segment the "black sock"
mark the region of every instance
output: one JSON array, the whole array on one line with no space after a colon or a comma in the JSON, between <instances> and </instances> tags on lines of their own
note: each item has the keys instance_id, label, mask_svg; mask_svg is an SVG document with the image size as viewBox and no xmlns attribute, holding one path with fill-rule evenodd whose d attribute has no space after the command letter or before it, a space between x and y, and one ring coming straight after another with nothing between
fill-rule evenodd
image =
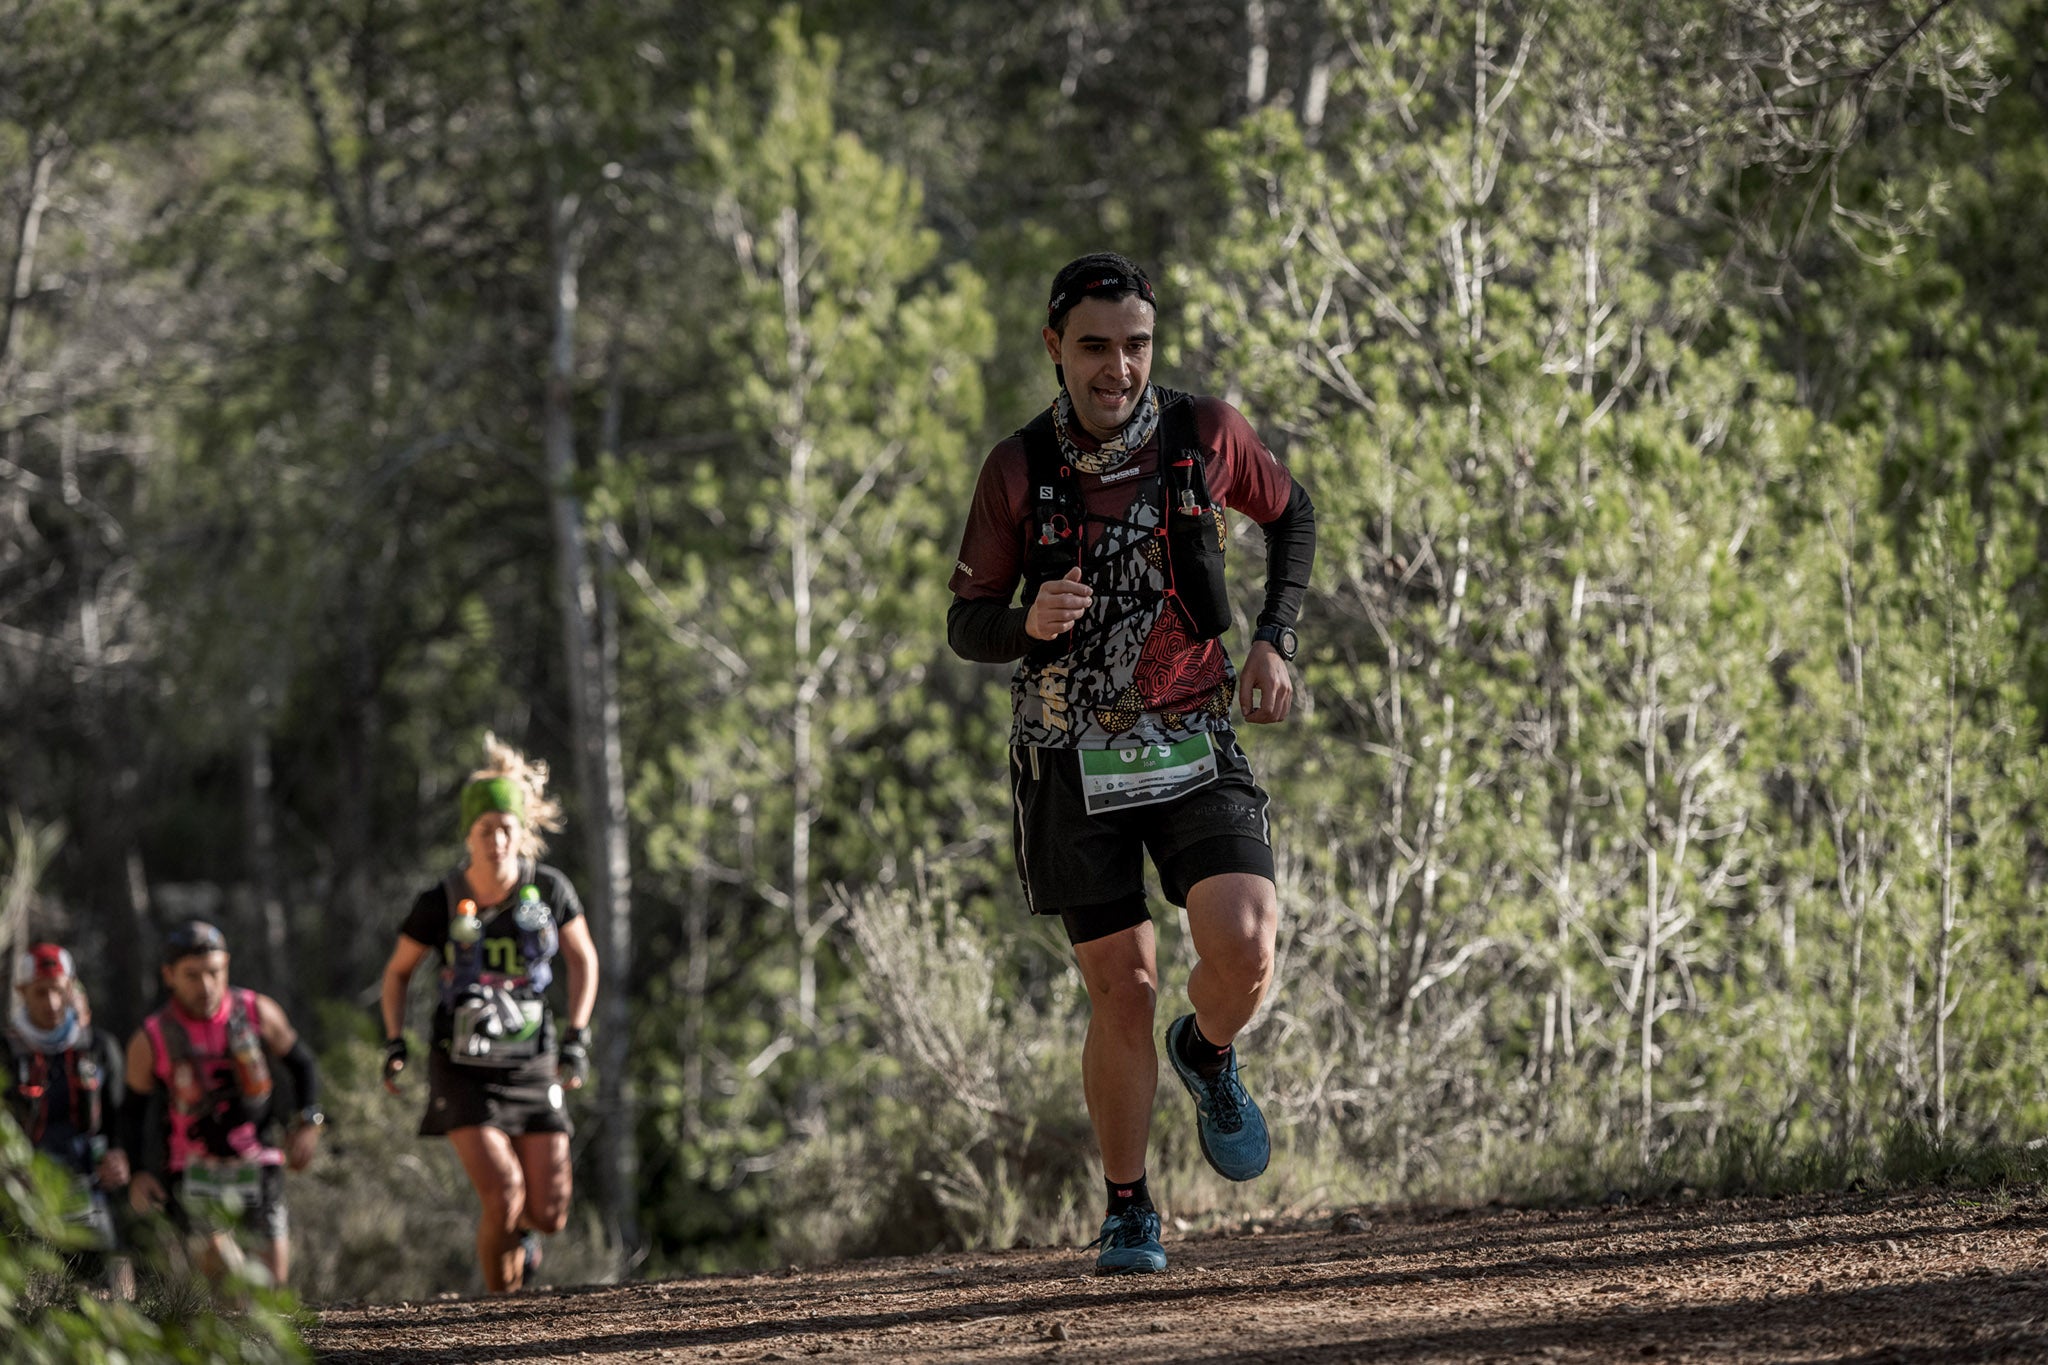
<instances>
[{"instance_id":1,"label":"black sock","mask_svg":"<svg viewBox=\"0 0 2048 1365\"><path fill-rule=\"evenodd\" d=\"M1189 1025L1183 1036L1178 1052L1182 1060L1201 1077L1212 1078L1221 1074L1231 1057L1231 1046L1227 1044L1220 1047L1206 1039L1201 1033L1195 1020L1190 1016Z\"/></svg>"},{"instance_id":2,"label":"black sock","mask_svg":"<svg viewBox=\"0 0 2048 1365\"><path fill-rule=\"evenodd\" d=\"M1121 1182L1106 1180L1108 1196L1107 1214L1113 1216L1134 1208L1152 1208L1145 1176L1141 1175L1134 1182Z\"/></svg>"}]
</instances>

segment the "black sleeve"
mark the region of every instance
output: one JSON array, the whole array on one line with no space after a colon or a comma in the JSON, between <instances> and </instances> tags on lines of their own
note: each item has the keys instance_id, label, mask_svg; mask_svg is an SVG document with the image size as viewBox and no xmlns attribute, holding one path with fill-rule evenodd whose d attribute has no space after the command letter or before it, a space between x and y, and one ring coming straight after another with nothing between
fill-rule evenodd
<instances>
[{"instance_id":1,"label":"black sleeve","mask_svg":"<svg viewBox=\"0 0 2048 1365\"><path fill-rule=\"evenodd\" d=\"M1038 643L1024 630L1028 609L996 599L965 599L956 596L948 610L947 624L949 646L961 657L973 662L1002 663L1021 659Z\"/></svg>"},{"instance_id":2,"label":"black sleeve","mask_svg":"<svg viewBox=\"0 0 2048 1365\"><path fill-rule=\"evenodd\" d=\"M1316 541L1316 518L1310 496L1298 481L1292 481L1292 491L1285 511L1278 518L1262 524L1267 544L1267 580L1265 600L1256 624L1294 627L1311 577Z\"/></svg>"},{"instance_id":3,"label":"black sleeve","mask_svg":"<svg viewBox=\"0 0 2048 1365\"><path fill-rule=\"evenodd\" d=\"M93 1044L95 1058L103 1073L101 1107L101 1136L107 1136L117 1129L118 1115L127 1097L125 1058L116 1039L104 1031L95 1029Z\"/></svg>"},{"instance_id":4,"label":"black sleeve","mask_svg":"<svg viewBox=\"0 0 2048 1365\"><path fill-rule=\"evenodd\" d=\"M297 1109L302 1110L318 1106L319 1078L317 1060L302 1038L296 1038L292 1047L278 1058L280 1067L290 1079Z\"/></svg>"},{"instance_id":5,"label":"black sleeve","mask_svg":"<svg viewBox=\"0 0 2048 1365\"><path fill-rule=\"evenodd\" d=\"M449 912L446 895L440 884L419 894L398 932L431 948L438 949L446 943L449 923Z\"/></svg>"},{"instance_id":6,"label":"black sleeve","mask_svg":"<svg viewBox=\"0 0 2048 1365\"><path fill-rule=\"evenodd\" d=\"M167 1147L163 1088L159 1086L147 1092L129 1092L119 1111L118 1144L128 1156L132 1170L163 1175L167 1161Z\"/></svg>"}]
</instances>

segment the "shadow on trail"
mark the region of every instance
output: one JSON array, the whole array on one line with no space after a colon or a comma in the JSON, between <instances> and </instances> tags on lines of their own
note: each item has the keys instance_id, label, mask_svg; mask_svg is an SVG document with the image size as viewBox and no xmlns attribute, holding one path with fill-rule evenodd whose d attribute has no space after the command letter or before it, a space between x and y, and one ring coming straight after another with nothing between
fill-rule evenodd
<instances>
[{"instance_id":1,"label":"shadow on trail","mask_svg":"<svg viewBox=\"0 0 2048 1365\"><path fill-rule=\"evenodd\" d=\"M1459 1227L1467 1218L1452 1215L1426 1223L1393 1226L1358 1235L1379 1255L1432 1254L1454 1260L1459 1253L1490 1249L1504 1243L1536 1244L1566 1242L1578 1245L1597 1238L1606 1230L1633 1234L1670 1229L1708 1230L1787 1224L1825 1225L1861 1219L1888 1211L1884 1201L1830 1206L1793 1205L1781 1208L1735 1210L1713 1205L1634 1206L1622 1211L1575 1209L1505 1220L1490 1211L1471 1216L1472 1227ZM1981 1220L1952 1205L1945 1211L1959 1216L1955 1222L1936 1226L1920 1223L1904 1228L1852 1233L1816 1233L1822 1240L1839 1243L1897 1241L1903 1244L1943 1236L2002 1229L2048 1228L2048 1209L2029 1207L1999 1212L1986 1208ZM1190 1247L1225 1246L1254 1239L1226 1235L1186 1244ZM1897 1204L1899 1212L1926 1212L1926 1204ZM1480 1219L1494 1220L1491 1226L1480 1225ZM1755 1245L1794 1245L1774 1242Z\"/></svg>"},{"instance_id":2,"label":"shadow on trail","mask_svg":"<svg viewBox=\"0 0 2048 1365\"><path fill-rule=\"evenodd\" d=\"M1196 1359L1207 1365L1231 1361L1363 1361L1435 1357L1458 1359L1541 1352L1548 1346L1577 1355L1596 1343L1604 1353L1647 1359L1676 1352L1714 1352L1716 1346L1853 1365L1907 1365L2048 1358L2048 1279L2031 1270L2004 1276L1981 1274L1693 1307L1635 1306L1603 1312L1547 1310L1548 1319L1418 1328L1407 1312L1396 1331L1361 1322L1340 1340L1257 1341L1240 1336L1226 1353ZM1100 1309L1116 1308L1136 1332L1147 1311L1170 1317L1184 1307L1216 1324L1220 1299L1293 1298L1413 1282L1409 1275L1339 1276L1279 1289L1198 1284L1141 1289L1120 1281L1114 1298L1088 1289L930 1307L914 1311L795 1315L801 1300L791 1300L789 1317L698 1328L680 1326L559 1336L545 1341L437 1346L397 1345L317 1353L329 1365L479 1365L483 1362L721 1347L915 1327L938 1329L991 1325L1008 1318L1021 1330L1039 1315L1077 1317L1076 1347L1106 1346L1113 1338L1098 1331ZM1899 1338L1903 1343L1816 1358L1810 1344L1821 1319L1831 1336L1853 1321L1855 1335ZM696 1307L684 1293L659 1304L628 1294L602 1312L632 1311L642 1317L664 1308L686 1316ZM926 1342L913 1349L959 1356L967 1347ZM463 1319L437 1316L434 1331L460 1333ZM1312 1338L1328 1330L1309 1325L1300 1330Z\"/></svg>"},{"instance_id":3,"label":"shadow on trail","mask_svg":"<svg viewBox=\"0 0 2048 1365\"><path fill-rule=\"evenodd\" d=\"M1343 1340L1296 1344L1246 1342L1220 1354L1183 1357L1187 1365L1269 1361L1298 1363L1428 1359L1463 1360L1541 1354L1549 1347L1566 1358L1659 1359L1675 1355L1708 1359L1737 1352L1822 1365L1942 1365L2048 1359L2048 1325L2039 1314L2048 1304L2048 1282L2031 1272L2006 1277L1976 1276L1687 1308L1644 1307L1599 1314L1558 1314L1549 1322L1489 1324L1373 1335L1368 1329ZM1814 1337L1842 1333L1840 1325L1817 1329L1816 1319L1839 1319L1853 1314L1856 1335L1900 1338L1899 1343L1860 1347L1832 1356L1814 1352ZM1987 1313L1982 1300L2016 1290L2001 1309Z\"/></svg>"},{"instance_id":4,"label":"shadow on trail","mask_svg":"<svg viewBox=\"0 0 2048 1365\"><path fill-rule=\"evenodd\" d=\"M1447 1250L1490 1251L1499 1243L1527 1240L1508 1236L1448 1249L1429 1244L1403 1252L1378 1243L1323 1260L1265 1259L1211 1268L1213 1273L1232 1275L1279 1269L1340 1271L1314 1281L1316 1288L1353 1288L1408 1285L1433 1281L1454 1282L1513 1281L1562 1272L1584 1275L1602 1271L1637 1273L1772 1253L1869 1247L1889 1242L1904 1244L1982 1232L1982 1226L1959 1223L1920 1227L1909 1232L1816 1230L1795 1236L1747 1239L1663 1249L1629 1246L1610 1251L1598 1250L1594 1233L1583 1230L1573 1249L1508 1259L1462 1262L1444 1257ZM1394 1256L1428 1259L1437 1263L1347 1275L1340 1270L1349 1262L1383 1261ZM1261 1285L1228 1286L1235 1292L1261 1292ZM1638 1229L1616 1229L1617 1233L1640 1234Z\"/></svg>"}]
</instances>

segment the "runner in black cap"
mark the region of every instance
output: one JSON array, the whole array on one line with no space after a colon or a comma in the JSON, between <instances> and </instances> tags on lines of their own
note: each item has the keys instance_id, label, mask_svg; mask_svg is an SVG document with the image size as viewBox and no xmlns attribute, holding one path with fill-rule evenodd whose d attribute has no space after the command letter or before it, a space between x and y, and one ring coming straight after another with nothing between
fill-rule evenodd
<instances>
[{"instance_id":1,"label":"runner in black cap","mask_svg":"<svg viewBox=\"0 0 2048 1365\"><path fill-rule=\"evenodd\" d=\"M318 1063L275 999L230 984L228 941L215 925L195 918L176 925L164 936L161 973L170 1001L147 1018L128 1044L126 1070L130 1101L123 1113L124 1143L135 1166L129 1201L140 1213L165 1209L175 1225L202 1241L204 1267L211 1275L242 1264L237 1233L250 1235L258 1261L276 1284L285 1284L289 1271L289 1220L284 1194L284 1169L302 1170L312 1162L324 1116L318 1105ZM280 1111L272 1068L286 1073L296 1107L288 1116ZM282 1148L272 1138L281 1118L288 1129Z\"/></svg>"},{"instance_id":2,"label":"runner in black cap","mask_svg":"<svg viewBox=\"0 0 2048 1365\"><path fill-rule=\"evenodd\" d=\"M1271 979L1278 912L1265 792L1256 783L1230 723L1233 703L1252 724L1284 722L1291 710L1295 625L1314 553L1314 513L1308 497L1230 404L1151 383L1157 299L1145 271L1125 256L1101 252L1071 261L1052 281L1042 339L1060 387L1051 405L992 451L981 472L952 582L949 641L968 660L1020 662L1012 683L1011 761L1017 865L1031 910L1061 916L1089 991L1092 1014L1083 1059L1084 1086L1109 1189L1097 1268L1106 1272L1160 1271L1167 1264L1144 1174L1159 1056L1153 1033L1159 974L1141 861L1149 853L1168 901L1184 908L1198 962L1186 983L1192 1009L1166 1029L1167 1057L1196 1101L1199 1137L1210 1164L1233 1181L1263 1172L1270 1150L1263 1115L1239 1081L1232 1042L1257 1011ZM1224 577L1225 507L1257 520L1266 531L1266 588L1240 672L1222 644L1235 619Z\"/></svg>"}]
</instances>

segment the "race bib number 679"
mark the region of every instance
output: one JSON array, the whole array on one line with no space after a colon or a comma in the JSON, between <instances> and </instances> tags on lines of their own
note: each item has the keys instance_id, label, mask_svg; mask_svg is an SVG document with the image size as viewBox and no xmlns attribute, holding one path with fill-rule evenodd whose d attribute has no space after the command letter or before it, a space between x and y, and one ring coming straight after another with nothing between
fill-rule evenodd
<instances>
[{"instance_id":1,"label":"race bib number 679","mask_svg":"<svg viewBox=\"0 0 2048 1365\"><path fill-rule=\"evenodd\" d=\"M1116 749L1079 751L1085 809L1092 815L1169 801L1193 792L1215 780L1219 770L1211 735L1203 733L1171 745L1150 745Z\"/></svg>"}]
</instances>

